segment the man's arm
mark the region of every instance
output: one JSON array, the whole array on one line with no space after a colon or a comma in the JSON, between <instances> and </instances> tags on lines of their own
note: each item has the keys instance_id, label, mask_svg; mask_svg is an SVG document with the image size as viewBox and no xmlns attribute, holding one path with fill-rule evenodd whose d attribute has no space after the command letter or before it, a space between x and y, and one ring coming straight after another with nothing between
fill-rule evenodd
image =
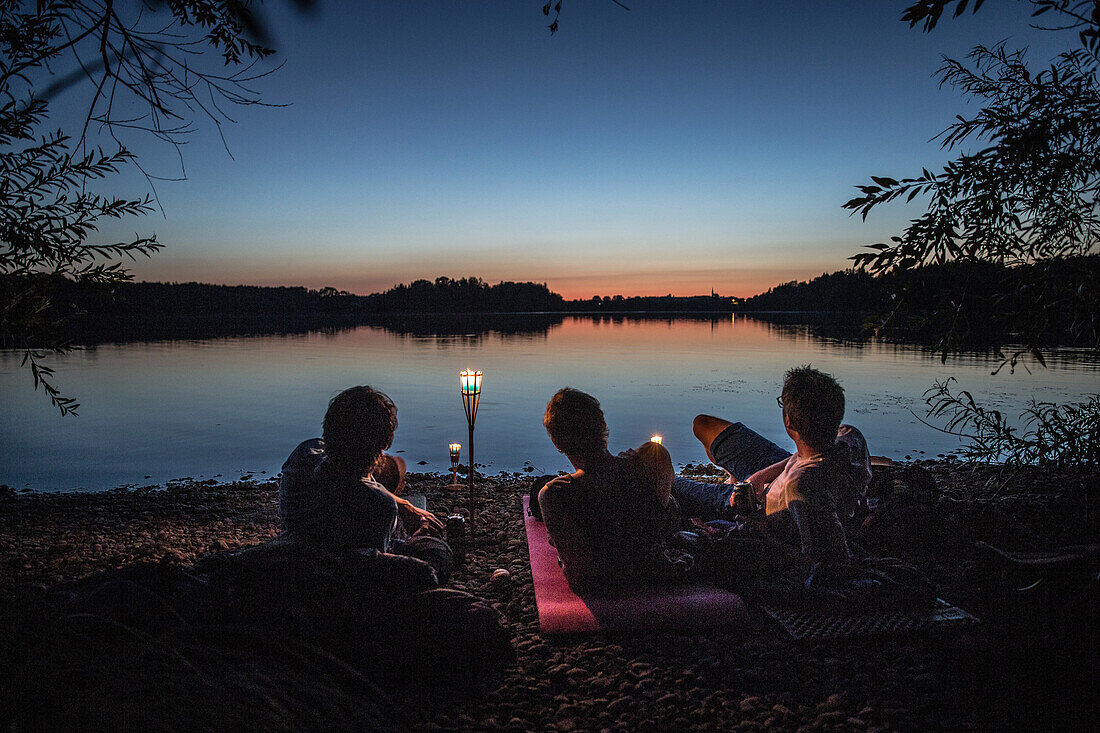
<instances>
[{"instance_id":1,"label":"man's arm","mask_svg":"<svg viewBox=\"0 0 1100 733\"><path fill-rule=\"evenodd\" d=\"M445 526L444 522L436 517L432 512L417 507L405 499L391 493L396 503L400 520L411 533L423 526L437 530L443 530Z\"/></svg>"},{"instance_id":2,"label":"man's arm","mask_svg":"<svg viewBox=\"0 0 1100 733\"><path fill-rule=\"evenodd\" d=\"M316 438L305 441L298 445L283 464L279 484L278 509L283 530L297 529L316 522L318 516L319 488L316 482L312 480L314 471L323 456L322 440Z\"/></svg>"},{"instance_id":3,"label":"man's arm","mask_svg":"<svg viewBox=\"0 0 1100 733\"><path fill-rule=\"evenodd\" d=\"M540 491L538 499L541 507L546 528L552 544L557 550L563 567L563 571L570 586L576 593L586 590L597 584L597 568L593 554L564 498L567 487L551 482Z\"/></svg>"},{"instance_id":4,"label":"man's arm","mask_svg":"<svg viewBox=\"0 0 1100 733\"><path fill-rule=\"evenodd\" d=\"M400 496L405 484L406 462L401 457L383 453L370 475L394 498L397 505L399 518L403 525L410 534L423 527L442 531L446 525L429 511L420 509Z\"/></svg>"},{"instance_id":5,"label":"man's arm","mask_svg":"<svg viewBox=\"0 0 1100 733\"><path fill-rule=\"evenodd\" d=\"M793 454L786 458L758 471L750 476L745 480L752 485L759 501L763 500L766 492L767 486L773 481L782 473L793 456Z\"/></svg>"}]
</instances>

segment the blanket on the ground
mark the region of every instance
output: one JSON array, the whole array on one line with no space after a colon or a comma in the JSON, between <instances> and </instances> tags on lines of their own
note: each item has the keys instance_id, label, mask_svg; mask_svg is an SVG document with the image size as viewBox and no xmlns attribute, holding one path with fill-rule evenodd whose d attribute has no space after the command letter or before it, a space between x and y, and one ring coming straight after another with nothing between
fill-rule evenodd
<instances>
[{"instance_id":1,"label":"blanket on the ground","mask_svg":"<svg viewBox=\"0 0 1100 733\"><path fill-rule=\"evenodd\" d=\"M525 524L541 632L548 634L580 633L600 630L613 631L691 630L734 626L746 623L750 616L741 598L734 593L707 585L695 584L638 589L613 597L581 597L571 590L559 565L556 549L550 545L545 524L530 515L528 496L523 501Z\"/></svg>"}]
</instances>

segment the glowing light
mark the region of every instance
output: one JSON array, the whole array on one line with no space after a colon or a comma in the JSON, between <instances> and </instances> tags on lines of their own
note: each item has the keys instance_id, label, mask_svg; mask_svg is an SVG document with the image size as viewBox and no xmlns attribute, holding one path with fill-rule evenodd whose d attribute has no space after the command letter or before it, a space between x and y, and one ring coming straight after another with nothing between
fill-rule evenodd
<instances>
[{"instance_id":1,"label":"glowing light","mask_svg":"<svg viewBox=\"0 0 1100 733\"><path fill-rule=\"evenodd\" d=\"M463 395L475 395L480 394L482 382L483 372L465 369L460 374L461 391Z\"/></svg>"},{"instance_id":2,"label":"glowing light","mask_svg":"<svg viewBox=\"0 0 1100 733\"><path fill-rule=\"evenodd\" d=\"M452 482L448 487L452 489L459 489L461 486L458 481L457 474L459 463L461 445L457 443L450 443L448 447L450 456L452 475Z\"/></svg>"},{"instance_id":3,"label":"glowing light","mask_svg":"<svg viewBox=\"0 0 1100 733\"><path fill-rule=\"evenodd\" d=\"M655 444L661 445L663 441L662 435L654 435L650 438L650 442L657 443Z\"/></svg>"}]
</instances>

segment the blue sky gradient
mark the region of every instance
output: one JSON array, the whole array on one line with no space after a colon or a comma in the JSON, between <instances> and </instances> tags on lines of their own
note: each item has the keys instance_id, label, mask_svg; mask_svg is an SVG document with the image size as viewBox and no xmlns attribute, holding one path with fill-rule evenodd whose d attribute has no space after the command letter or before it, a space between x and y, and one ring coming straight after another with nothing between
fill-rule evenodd
<instances>
[{"instance_id":1,"label":"blue sky gradient","mask_svg":"<svg viewBox=\"0 0 1100 733\"><path fill-rule=\"evenodd\" d=\"M1032 60L1045 63L1058 49L1058 34L1028 31L1028 3L994 0L976 15L945 22L931 35L911 30L897 19L908 2L887 0L836 2L629 2L629 13L608 0L564 0L559 33L550 36L538 0L447 2L322 2L315 13L302 17L281 4L266 4L282 70L256 83L266 100L287 107L234 109L238 123L223 130L232 159L211 125L202 126L183 149L187 180L156 186L165 214L103 228L103 239L156 231L166 250L133 266L138 279L325 286L366 294L420 277L465 276L545 282L568 297L621 294L753 294L777 283L842 268L859 247L894 235L917 210L897 207L864 223L839 208L870 175L908 175L947 159L931 138L967 107L954 91L939 88L933 75L943 55L962 56L976 43L1032 45ZM173 151L138 140L133 145L151 171L171 177L179 172ZM132 172L111 185L128 194L147 189L144 179ZM59 108L79 109L79 88Z\"/></svg>"}]
</instances>

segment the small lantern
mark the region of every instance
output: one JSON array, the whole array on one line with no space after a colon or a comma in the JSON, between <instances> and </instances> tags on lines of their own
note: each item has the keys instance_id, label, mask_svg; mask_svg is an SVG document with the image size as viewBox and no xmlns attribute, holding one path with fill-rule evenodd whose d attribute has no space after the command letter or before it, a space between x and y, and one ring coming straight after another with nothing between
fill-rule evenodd
<instances>
[{"instance_id":1,"label":"small lantern","mask_svg":"<svg viewBox=\"0 0 1100 733\"><path fill-rule=\"evenodd\" d=\"M449 485L449 488L456 489L461 487L457 479L457 471L459 464L461 445L457 443L449 443L449 452L451 463L451 468L453 477L452 484Z\"/></svg>"},{"instance_id":2,"label":"small lantern","mask_svg":"<svg viewBox=\"0 0 1100 733\"><path fill-rule=\"evenodd\" d=\"M661 445L663 441L662 435L654 435L650 438L650 442Z\"/></svg>"},{"instance_id":3,"label":"small lantern","mask_svg":"<svg viewBox=\"0 0 1100 733\"><path fill-rule=\"evenodd\" d=\"M469 428L468 456L469 466L468 480L469 490L469 504L471 532L474 528L475 518L475 500L474 496L475 468L473 447L474 443L474 428L481 392L483 372L467 369L460 372L460 392Z\"/></svg>"}]
</instances>

